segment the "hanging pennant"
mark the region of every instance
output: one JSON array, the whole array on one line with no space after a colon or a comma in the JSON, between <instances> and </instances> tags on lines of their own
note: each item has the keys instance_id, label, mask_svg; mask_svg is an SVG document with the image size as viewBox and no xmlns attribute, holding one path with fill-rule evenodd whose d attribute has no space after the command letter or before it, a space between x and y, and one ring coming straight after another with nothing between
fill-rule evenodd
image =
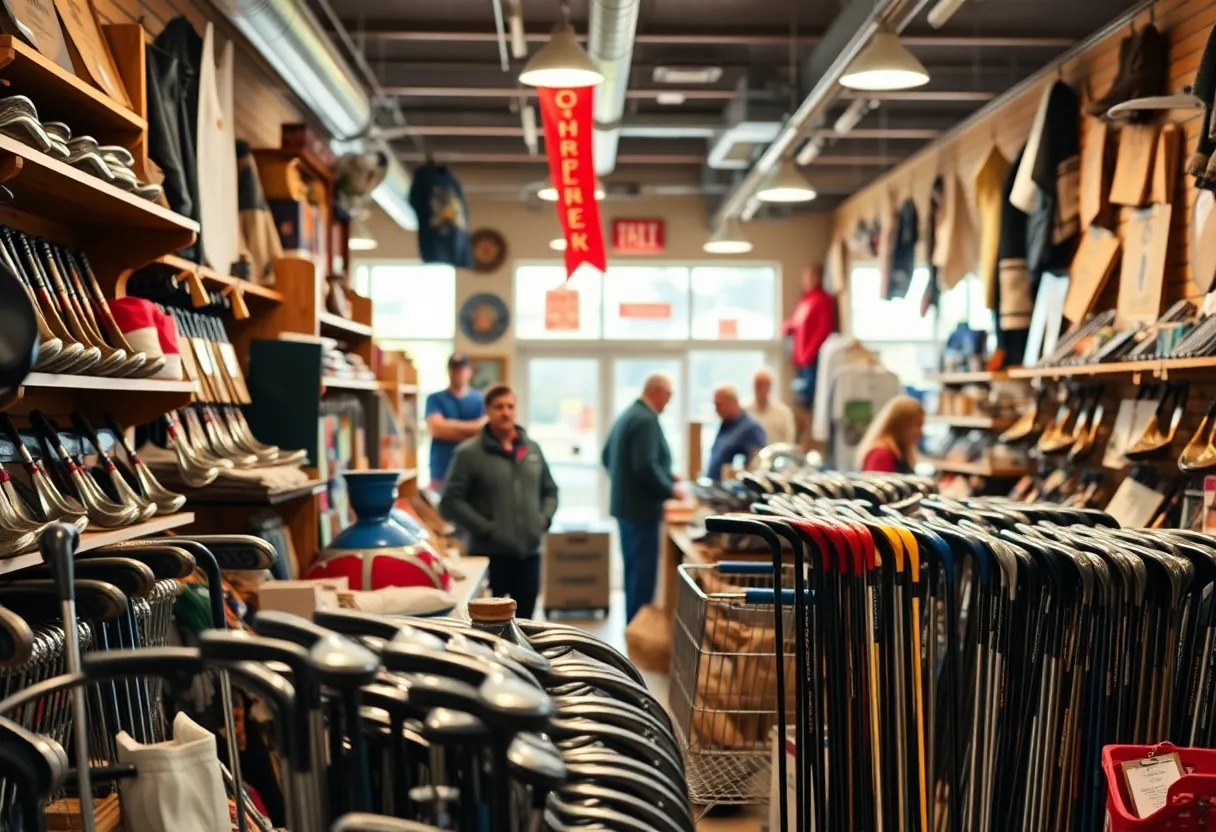
<instances>
[{"instance_id":1,"label":"hanging pennant","mask_svg":"<svg viewBox=\"0 0 1216 832\"><path fill-rule=\"evenodd\" d=\"M595 193L596 179L592 156L592 88L538 88L551 177L558 196L556 204L559 220L566 243L565 259L567 279L584 263L602 271L606 270L606 252Z\"/></svg>"}]
</instances>

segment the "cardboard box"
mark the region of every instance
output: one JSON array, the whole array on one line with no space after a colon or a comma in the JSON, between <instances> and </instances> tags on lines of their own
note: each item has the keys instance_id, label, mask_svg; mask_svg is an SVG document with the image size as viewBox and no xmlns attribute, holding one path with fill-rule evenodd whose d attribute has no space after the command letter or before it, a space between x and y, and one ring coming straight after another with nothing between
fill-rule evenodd
<instances>
[{"instance_id":1,"label":"cardboard box","mask_svg":"<svg viewBox=\"0 0 1216 832\"><path fill-rule=\"evenodd\" d=\"M311 620L313 612L320 608L336 608L340 606L339 594L349 592L349 582L345 577L313 580L266 581L260 586L259 598L260 610L275 610L294 614Z\"/></svg>"},{"instance_id":2,"label":"cardboard box","mask_svg":"<svg viewBox=\"0 0 1216 832\"><path fill-rule=\"evenodd\" d=\"M568 527L546 534L542 565L542 603L545 610L607 610L609 606L611 537L607 529L601 527L573 528Z\"/></svg>"}]
</instances>

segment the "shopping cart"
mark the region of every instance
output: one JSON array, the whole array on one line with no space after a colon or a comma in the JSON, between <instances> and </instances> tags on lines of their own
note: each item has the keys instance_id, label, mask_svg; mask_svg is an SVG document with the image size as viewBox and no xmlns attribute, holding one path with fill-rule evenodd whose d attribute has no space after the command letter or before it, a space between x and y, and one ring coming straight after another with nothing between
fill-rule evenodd
<instances>
[{"instance_id":1,"label":"shopping cart","mask_svg":"<svg viewBox=\"0 0 1216 832\"><path fill-rule=\"evenodd\" d=\"M1112 832L1204 832L1216 829L1216 750L1201 748L1178 748L1167 742L1153 746L1111 745L1103 748L1102 763L1107 782L1107 801L1108 829ZM1167 804L1149 817L1140 818L1132 814L1121 763L1177 752L1186 774L1169 786Z\"/></svg>"},{"instance_id":2,"label":"shopping cart","mask_svg":"<svg viewBox=\"0 0 1216 832\"><path fill-rule=\"evenodd\" d=\"M685 754L689 793L693 802L700 805L762 803L769 801L773 728L777 723L779 688L777 676L778 655L784 657L786 678L792 678L795 628L792 590L782 590L783 649L777 650L774 606L773 565L761 562L725 562L712 565L680 565L671 677L674 681L671 702L676 730ZM793 567L785 565L781 586L793 586ZM792 726L794 696L785 697L785 708Z\"/></svg>"}]
</instances>

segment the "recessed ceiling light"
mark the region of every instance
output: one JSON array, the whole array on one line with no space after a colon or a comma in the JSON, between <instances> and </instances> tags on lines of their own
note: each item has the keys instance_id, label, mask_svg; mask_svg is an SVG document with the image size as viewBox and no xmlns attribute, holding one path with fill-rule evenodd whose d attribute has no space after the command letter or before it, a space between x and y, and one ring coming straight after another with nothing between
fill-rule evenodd
<instances>
[{"instance_id":1,"label":"recessed ceiling light","mask_svg":"<svg viewBox=\"0 0 1216 832\"><path fill-rule=\"evenodd\" d=\"M653 72L653 79L655 83L672 84L712 84L717 82L722 78L723 70L720 66L692 66L682 67L656 66Z\"/></svg>"},{"instance_id":2,"label":"recessed ceiling light","mask_svg":"<svg viewBox=\"0 0 1216 832\"><path fill-rule=\"evenodd\" d=\"M661 91L656 96L656 101L659 105L670 106L678 106L683 104L688 99L683 93L671 91Z\"/></svg>"}]
</instances>

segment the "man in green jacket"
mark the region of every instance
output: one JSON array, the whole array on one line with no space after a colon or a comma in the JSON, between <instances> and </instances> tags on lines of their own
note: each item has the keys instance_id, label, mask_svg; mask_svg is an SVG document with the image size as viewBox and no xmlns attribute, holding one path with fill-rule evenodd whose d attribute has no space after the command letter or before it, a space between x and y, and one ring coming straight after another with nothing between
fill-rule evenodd
<instances>
[{"instance_id":1,"label":"man in green jacket","mask_svg":"<svg viewBox=\"0 0 1216 832\"><path fill-rule=\"evenodd\" d=\"M468 554L490 557L489 582L494 595L515 599L518 617L531 619L539 591L541 541L558 507L558 489L538 444L529 438L516 421L516 396L510 386L496 383L485 392L485 408L488 420L482 431L457 446L446 480L440 510L444 516L469 534Z\"/></svg>"},{"instance_id":2,"label":"man in green jacket","mask_svg":"<svg viewBox=\"0 0 1216 832\"><path fill-rule=\"evenodd\" d=\"M677 478L672 471L672 456L658 419L672 397L672 382L666 375L654 374L647 379L640 398L623 411L611 430L601 458L610 478L610 514L618 520L620 542L625 575L626 617L629 622L644 605L652 602L656 584L659 543L664 501L673 497Z\"/></svg>"}]
</instances>

